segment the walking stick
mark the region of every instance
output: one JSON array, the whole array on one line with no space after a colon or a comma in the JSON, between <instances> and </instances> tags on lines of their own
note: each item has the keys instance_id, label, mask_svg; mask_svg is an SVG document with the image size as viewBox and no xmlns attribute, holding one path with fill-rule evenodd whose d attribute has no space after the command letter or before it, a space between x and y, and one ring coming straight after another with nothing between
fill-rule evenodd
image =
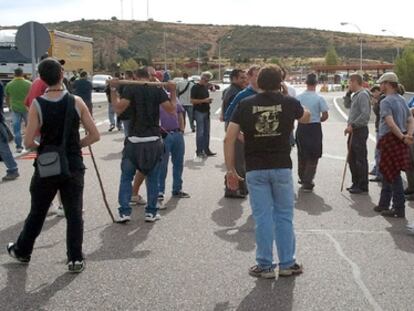
<instances>
[{"instance_id":1,"label":"walking stick","mask_svg":"<svg viewBox=\"0 0 414 311\"><path fill-rule=\"evenodd\" d=\"M107 200L105 191L103 185L101 177L97 166L93 152L91 146L89 145L88 147L92 160L95 170L99 183L101 191L105 206L111 218L113 223L116 223L112 211L111 211Z\"/></svg>"},{"instance_id":2,"label":"walking stick","mask_svg":"<svg viewBox=\"0 0 414 311\"><path fill-rule=\"evenodd\" d=\"M342 192L344 187L345 178L350 155L352 143L352 133L350 133L350 137L349 140L347 153L345 165L344 167L340 191Z\"/></svg>"}]
</instances>

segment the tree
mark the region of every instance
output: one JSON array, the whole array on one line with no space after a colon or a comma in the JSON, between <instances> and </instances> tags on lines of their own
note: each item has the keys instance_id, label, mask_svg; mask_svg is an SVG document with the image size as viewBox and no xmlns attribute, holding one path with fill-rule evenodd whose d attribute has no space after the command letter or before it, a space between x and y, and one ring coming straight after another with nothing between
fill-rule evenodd
<instances>
[{"instance_id":1,"label":"tree","mask_svg":"<svg viewBox=\"0 0 414 311\"><path fill-rule=\"evenodd\" d=\"M405 48L401 57L396 60L395 71L399 78L400 83L404 85L407 91L414 91L414 43Z\"/></svg>"},{"instance_id":2,"label":"tree","mask_svg":"<svg viewBox=\"0 0 414 311\"><path fill-rule=\"evenodd\" d=\"M138 69L139 68L139 64L132 58L128 58L130 59L124 60L121 64L120 69L123 71L128 71L126 70L134 71Z\"/></svg>"},{"instance_id":3,"label":"tree","mask_svg":"<svg viewBox=\"0 0 414 311\"><path fill-rule=\"evenodd\" d=\"M325 56L325 61L326 65L337 65L338 63L339 58L336 51L334 46L332 45L331 44L328 48L328 49Z\"/></svg>"}]
</instances>

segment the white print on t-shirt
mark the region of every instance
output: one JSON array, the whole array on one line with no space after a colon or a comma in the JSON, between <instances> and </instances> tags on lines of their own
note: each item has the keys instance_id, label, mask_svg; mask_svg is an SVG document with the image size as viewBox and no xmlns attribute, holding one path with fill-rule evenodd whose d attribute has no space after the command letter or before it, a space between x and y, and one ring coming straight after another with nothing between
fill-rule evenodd
<instances>
[{"instance_id":1,"label":"white print on t-shirt","mask_svg":"<svg viewBox=\"0 0 414 311\"><path fill-rule=\"evenodd\" d=\"M256 118L255 128L256 128L257 133L253 136L258 137L262 137L279 136L282 134L278 131L279 123L279 116L282 109L281 105L276 105L274 106L253 106L252 111Z\"/></svg>"}]
</instances>

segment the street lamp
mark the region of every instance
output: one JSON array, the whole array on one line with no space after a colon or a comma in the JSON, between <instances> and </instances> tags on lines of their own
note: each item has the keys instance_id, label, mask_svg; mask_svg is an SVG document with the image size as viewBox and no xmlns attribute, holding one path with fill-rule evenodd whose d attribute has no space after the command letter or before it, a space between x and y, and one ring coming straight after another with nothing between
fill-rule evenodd
<instances>
[{"instance_id":1,"label":"street lamp","mask_svg":"<svg viewBox=\"0 0 414 311\"><path fill-rule=\"evenodd\" d=\"M230 35L222 39L220 39L218 45L219 43L218 50L218 56L219 66L218 79L221 80L221 45L224 39L231 39L231 36Z\"/></svg>"},{"instance_id":2,"label":"street lamp","mask_svg":"<svg viewBox=\"0 0 414 311\"><path fill-rule=\"evenodd\" d=\"M346 22L341 22L340 25L343 26L349 25L353 26L357 28L360 34L360 69L362 72L362 60L363 56L362 51L363 51L362 46L362 32L359 26L355 24Z\"/></svg>"},{"instance_id":3,"label":"street lamp","mask_svg":"<svg viewBox=\"0 0 414 311\"><path fill-rule=\"evenodd\" d=\"M392 34L396 37L398 37L396 33L392 31L385 29L380 30L383 32L388 32ZM397 47L397 58L401 57L400 56L400 50L398 45Z\"/></svg>"}]
</instances>

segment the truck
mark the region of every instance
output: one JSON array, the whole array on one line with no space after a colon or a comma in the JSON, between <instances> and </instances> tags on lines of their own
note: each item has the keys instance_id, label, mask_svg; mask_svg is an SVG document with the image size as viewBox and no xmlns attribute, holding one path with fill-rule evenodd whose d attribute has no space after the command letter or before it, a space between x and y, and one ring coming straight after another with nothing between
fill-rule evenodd
<instances>
[{"instance_id":1,"label":"truck","mask_svg":"<svg viewBox=\"0 0 414 311\"><path fill-rule=\"evenodd\" d=\"M93 72L93 39L88 37L80 36L55 30L49 31L51 42L48 52L49 56L65 61L64 70L68 78L70 73L74 71L78 72L82 70L87 72L91 75ZM31 79L31 60L20 53L15 44L15 37L18 29L6 29L0 31L0 80L7 82L13 78L15 68L21 67L25 75Z\"/></svg>"}]
</instances>

